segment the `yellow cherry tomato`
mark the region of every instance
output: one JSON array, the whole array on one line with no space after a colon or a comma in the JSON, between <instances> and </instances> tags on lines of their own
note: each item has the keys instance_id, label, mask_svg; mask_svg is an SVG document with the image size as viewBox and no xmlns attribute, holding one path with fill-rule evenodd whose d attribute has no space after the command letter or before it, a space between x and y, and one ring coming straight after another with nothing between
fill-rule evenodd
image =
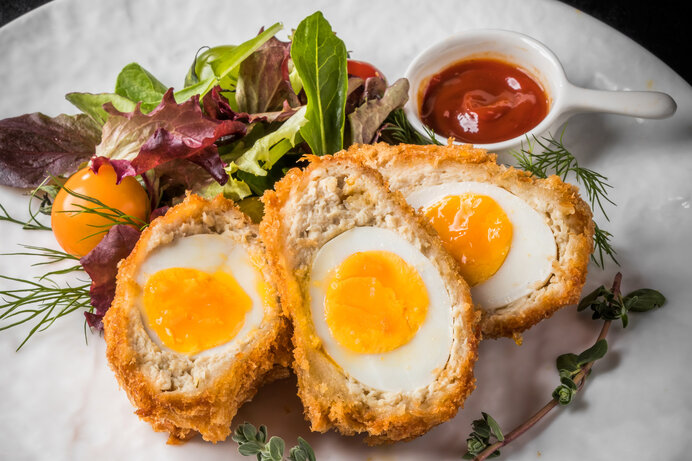
<instances>
[{"instance_id":1,"label":"yellow cherry tomato","mask_svg":"<svg viewBox=\"0 0 692 461\"><path fill-rule=\"evenodd\" d=\"M105 164L99 168L98 174L94 174L89 167L83 168L69 178L64 187L76 193L99 200L106 205L145 222L149 214L149 198L145 190L134 177L124 177L120 184L116 184L116 173L111 165ZM90 208L97 208L96 204L76 197L61 189L53 203L51 217L52 228L57 241L66 252L79 257L86 255L100 242L108 229L101 226L113 223L111 219L86 212L77 213L80 205Z\"/></svg>"}]
</instances>

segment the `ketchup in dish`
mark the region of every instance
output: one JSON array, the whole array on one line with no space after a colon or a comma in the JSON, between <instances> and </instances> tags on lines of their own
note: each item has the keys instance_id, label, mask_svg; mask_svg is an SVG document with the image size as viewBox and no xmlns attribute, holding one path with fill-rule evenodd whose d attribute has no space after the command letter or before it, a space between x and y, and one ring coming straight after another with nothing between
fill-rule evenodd
<instances>
[{"instance_id":1,"label":"ketchup in dish","mask_svg":"<svg viewBox=\"0 0 692 461\"><path fill-rule=\"evenodd\" d=\"M477 144L483 144L503 141L519 136L533 128L547 115L549 107L548 96L539 83L523 70L511 64L494 59L480 58L461 61L432 76L422 98L420 114L423 123L440 135L454 138L459 141Z\"/></svg>"}]
</instances>

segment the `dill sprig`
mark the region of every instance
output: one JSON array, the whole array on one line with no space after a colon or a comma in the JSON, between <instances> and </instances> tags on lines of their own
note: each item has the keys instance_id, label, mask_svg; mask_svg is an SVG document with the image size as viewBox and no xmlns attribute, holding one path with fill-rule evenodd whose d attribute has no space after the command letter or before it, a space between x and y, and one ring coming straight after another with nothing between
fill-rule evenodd
<instances>
[{"instance_id":1,"label":"dill sprig","mask_svg":"<svg viewBox=\"0 0 692 461\"><path fill-rule=\"evenodd\" d=\"M380 135L381 140L390 144L404 143L409 144L424 145L433 144L442 145L436 138L432 130L426 126L423 127L425 134L418 132L410 123L405 113L402 109L398 109L391 112L384 122Z\"/></svg>"},{"instance_id":2,"label":"dill sprig","mask_svg":"<svg viewBox=\"0 0 692 461\"><path fill-rule=\"evenodd\" d=\"M4 221L9 222L16 224L21 225L23 229L28 230L51 230L51 228L43 224L36 220L35 215L31 215L31 216L27 221L23 221L15 218L11 216L4 206L0 203L0 221Z\"/></svg>"},{"instance_id":3,"label":"dill sprig","mask_svg":"<svg viewBox=\"0 0 692 461\"><path fill-rule=\"evenodd\" d=\"M62 251L49 248L29 245L19 245L28 251L9 253L3 253L4 256L30 256L43 259L30 265L33 267L52 264L64 261L79 261L79 258ZM39 280L55 275L60 275L83 270L82 266L80 264L76 264L67 268L48 272L42 275Z\"/></svg>"},{"instance_id":4,"label":"dill sprig","mask_svg":"<svg viewBox=\"0 0 692 461\"><path fill-rule=\"evenodd\" d=\"M574 155L566 149L563 143L564 128L558 140L551 135L547 137L528 139L527 147L522 146L519 151L513 151L512 154L516 160L519 167L542 179L554 174L566 180L569 174L573 174L579 184L583 185L591 208L599 208L606 220L610 221L605 208L606 204L616 205L608 196L608 191L613 187L607 182L608 178L598 172L580 166ZM611 243L612 234L598 226L594 221L594 251L590 257L598 267L604 268L606 256L618 265L620 265L615 256L616 252ZM542 153L534 153L537 147L541 149Z\"/></svg>"},{"instance_id":5,"label":"dill sprig","mask_svg":"<svg viewBox=\"0 0 692 461\"><path fill-rule=\"evenodd\" d=\"M0 279L16 282L22 285L18 288L0 291L0 298L2 302L0 306L0 322L6 324L0 326L0 331L24 324L34 324L21 344L17 348L17 352L35 334L46 330L59 318L63 317L75 311L83 309L91 311L90 298L90 283L73 286L61 286L49 277L44 276L36 282L29 280L0 275Z\"/></svg>"}]
</instances>

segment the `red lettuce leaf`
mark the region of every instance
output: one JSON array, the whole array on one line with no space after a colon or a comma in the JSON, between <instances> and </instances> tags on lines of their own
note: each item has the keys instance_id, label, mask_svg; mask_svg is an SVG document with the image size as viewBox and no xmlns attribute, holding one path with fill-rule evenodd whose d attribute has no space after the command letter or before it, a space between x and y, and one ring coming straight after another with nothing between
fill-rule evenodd
<instances>
[{"instance_id":1,"label":"red lettuce leaf","mask_svg":"<svg viewBox=\"0 0 692 461\"><path fill-rule=\"evenodd\" d=\"M100 331L103 329L102 319L109 308L115 296L116 279L118 263L130 254L140 236L140 232L133 227L121 224L112 227L97 246L79 261L92 280L90 290L93 312L85 312L85 316L89 326Z\"/></svg>"},{"instance_id":2,"label":"red lettuce leaf","mask_svg":"<svg viewBox=\"0 0 692 461\"><path fill-rule=\"evenodd\" d=\"M241 111L249 113L263 113L281 110L286 102L293 107L301 105L298 97L293 90L289 80L288 67L288 61L290 57L290 42L284 42L272 37L241 63L239 71L238 82L236 90L236 100Z\"/></svg>"},{"instance_id":3,"label":"red lettuce leaf","mask_svg":"<svg viewBox=\"0 0 692 461\"><path fill-rule=\"evenodd\" d=\"M132 113L122 113L108 103L103 108L111 115L103 128L102 142L96 148L96 154L92 166L107 161L114 165L119 181L125 176L138 175L165 163L177 159L191 160L207 169L212 176L223 184L228 178L221 161L211 158L219 156L214 142L222 137L235 136L240 137L246 134L246 123L234 120L220 120L203 115L197 95L179 105L175 101L172 89L168 89L160 105L148 114L143 114L139 106ZM97 160L104 156L107 160Z\"/></svg>"},{"instance_id":4,"label":"red lettuce leaf","mask_svg":"<svg viewBox=\"0 0 692 461\"><path fill-rule=\"evenodd\" d=\"M280 110L269 112L256 113L252 114L245 112L237 112L232 109L227 99L221 93L221 88L218 86L204 96L202 103L205 112L209 117L219 120L234 120L250 124L256 122L281 122L285 121L293 115L300 107L292 108L285 100Z\"/></svg>"},{"instance_id":5,"label":"red lettuce leaf","mask_svg":"<svg viewBox=\"0 0 692 461\"><path fill-rule=\"evenodd\" d=\"M0 184L13 187L28 188L37 186L49 175L60 175L71 174L94 154L94 150L100 139L100 129L89 117L83 114L72 116L62 114L53 118L40 113L33 113L16 117L0 120Z\"/></svg>"},{"instance_id":6,"label":"red lettuce leaf","mask_svg":"<svg viewBox=\"0 0 692 461\"><path fill-rule=\"evenodd\" d=\"M378 134L379 129L389 114L393 111L404 106L408 99L408 95L409 85L408 80L402 78L398 80L387 89L379 100L377 96L381 90L381 86L373 78L367 80L364 94L367 98L369 92L374 98L367 100L359 107L355 111L348 115L348 119L350 127L351 144L367 144L372 142ZM373 81L373 85L369 88L367 82Z\"/></svg>"},{"instance_id":7,"label":"red lettuce leaf","mask_svg":"<svg viewBox=\"0 0 692 461\"><path fill-rule=\"evenodd\" d=\"M167 212L171 207L169 206L162 206L152 211L150 215L150 221L152 221L157 218L165 215Z\"/></svg>"}]
</instances>

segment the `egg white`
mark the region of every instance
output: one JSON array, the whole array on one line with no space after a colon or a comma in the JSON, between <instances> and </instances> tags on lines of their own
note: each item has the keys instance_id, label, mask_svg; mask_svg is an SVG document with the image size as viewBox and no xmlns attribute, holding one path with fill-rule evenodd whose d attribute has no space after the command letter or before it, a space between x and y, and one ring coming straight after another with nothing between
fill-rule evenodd
<instances>
[{"instance_id":1,"label":"egg white","mask_svg":"<svg viewBox=\"0 0 692 461\"><path fill-rule=\"evenodd\" d=\"M504 262L497 272L485 281L471 288L472 300L486 310L495 310L529 294L546 283L552 274L552 265L557 256L557 247L554 236L547 222L547 217L539 213L519 197L500 187L491 184L476 182L456 182L421 188L406 196L406 201L416 209L429 207L447 196L471 193L487 196L495 200L507 215L513 227L513 235L510 250Z\"/></svg>"},{"instance_id":2,"label":"egg white","mask_svg":"<svg viewBox=\"0 0 692 461\"><path fill-rule=\"evenodd\" d=\"M452 345L452 317L451 300L442 277L430 261L416 248L393 231L375 227L358 227L349 230L332 239L319 249L313 262L309 289L311 313L316 334L321 341L325 351L345 372L367 386L386 391L410 391L429 385L447 362ZM335 269L354 253L379 250L392 252L414 267L422 279L428 292L429 304L425 320L413 338L407 343L389 352L374 354L363 354L354 352L340 345L331 334L325 315L325 291L331 271Z\"/></svg>"},{"instance_id":3,"label":"egg white","mask_svg":"<svg viewBox=\"0 0 692 461\"><path fill-rule=\"evenodd\" d=\"M197 234L177 239L169 244L156 248L141 265L135 279L142 290L151 276L161 270L171 268L189 268L212 274L218 271L223 271L233 276L252 301L251 309L246 313L242 328L234 337L224 344L200 352L190 357L197 357L238 348L260 324L264 315L264 301L257 289L262 276L252 262L251 257L243 246L234 243L232 239L216 234ZM175 352L165 346L156 333L149 328L141 295L139 301L143 324L150 338L162 349Z\"/></svg>"}]
</instances>

